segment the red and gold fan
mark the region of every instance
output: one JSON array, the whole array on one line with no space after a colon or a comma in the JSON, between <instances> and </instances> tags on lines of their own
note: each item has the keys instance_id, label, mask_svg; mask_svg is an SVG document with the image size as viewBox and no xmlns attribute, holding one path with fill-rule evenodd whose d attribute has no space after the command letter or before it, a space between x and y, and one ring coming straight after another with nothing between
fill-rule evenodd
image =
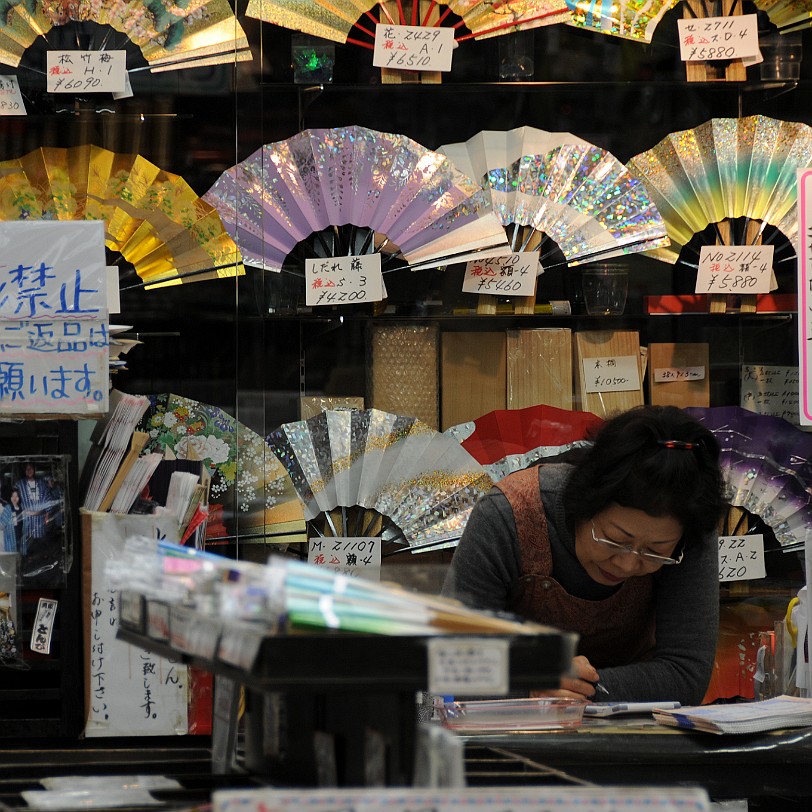
<instances>
[{"instance_id":1,"label":"red and gold fan","mask_svg":"<svg viewBox=\"0 0 812 812\"><path fill-rule=\"evenodd\" d=\"M91 145L67 148L40 148L18 158L0 163L0 220L48 219L53 220L104 220L106 246L133 267L145 288L236 276L244 273L240 251L224 228L216 209L201 199L182 177L161 169L140 155L116 153Z\"/></svg>"}]
</instances>

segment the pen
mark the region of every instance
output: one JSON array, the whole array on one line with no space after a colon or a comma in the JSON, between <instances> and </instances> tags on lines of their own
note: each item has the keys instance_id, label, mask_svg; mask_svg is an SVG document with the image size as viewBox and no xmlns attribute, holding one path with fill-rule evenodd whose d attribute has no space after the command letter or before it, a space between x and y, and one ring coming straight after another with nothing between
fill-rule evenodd
<instances>
[{"instance_id":1,"label":"pen","mask_svg":"<svg viewBox=\"0 0 812 812\"><path fill-rule=\"evenodd\" d=\"M601 693L605 695L609 695L609 692L607 688L599 682L595 682L594 685L597 693Z\"/></svg>"}]
</instances>

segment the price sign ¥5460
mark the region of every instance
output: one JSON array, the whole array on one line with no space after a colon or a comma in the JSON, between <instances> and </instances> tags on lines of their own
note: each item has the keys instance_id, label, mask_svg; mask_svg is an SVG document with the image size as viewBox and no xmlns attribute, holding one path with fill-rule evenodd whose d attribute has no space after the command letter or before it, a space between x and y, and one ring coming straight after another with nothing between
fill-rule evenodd
<instances>
[{"instance_id":1,"label":"price sign \u00a55460","mask_svg":"<svg viewBox=\"0 0 812 812\"><path fill-rule=\"evenodd\" d=\"M503 256L484 258L467 263L462 288L463 292L501 295L506 296L533 296L536 291L536 281L539 268L539 252L521 252Z\"/></svg>"}]
</instances>

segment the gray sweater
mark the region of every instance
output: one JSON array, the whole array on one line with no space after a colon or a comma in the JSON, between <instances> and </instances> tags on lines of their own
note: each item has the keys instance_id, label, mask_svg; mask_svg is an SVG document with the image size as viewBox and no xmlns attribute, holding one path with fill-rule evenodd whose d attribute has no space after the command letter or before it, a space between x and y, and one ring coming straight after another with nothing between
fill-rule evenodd
<instances>
[{"instance_id":1,"label":"gray sweater","mask_svg":"<svg viewBox=\"0 0 812 812\"><path fill-rule=\"evenodd\" d=\"M682 564L662 568L655 574L656 620L656 646L649 659L617 667L600 669L600 681L609 691L609 695L598 698L630 701L677 700L684 704L698 704L703 698L711 676L718 629L719 598L717 552L714 537L699 544L688 544ZM505 495L494 488L475 505L453 558L442 592L477 608L505 611L520 573L520 553L512 510ZM610 596L615 588L598 584L589 577L576 558L574 538L566 524L562 499L565 484L572 467L565 464L545 465L541 475L541 496L547 519L553 563L553 575L570 595L589 600L599 600Z\"/></svg>"}]
</instances>

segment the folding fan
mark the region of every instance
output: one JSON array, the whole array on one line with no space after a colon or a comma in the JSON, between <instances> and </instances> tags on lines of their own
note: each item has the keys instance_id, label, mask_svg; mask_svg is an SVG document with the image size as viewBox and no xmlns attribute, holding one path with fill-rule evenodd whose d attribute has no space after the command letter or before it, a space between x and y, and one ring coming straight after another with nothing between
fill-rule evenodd
<instances>
[{"instance_id":1,"label":"folding fan","mask_svg":"<svg viewBox=\"0 0 812 812\"><path fill-rule=\"evenodd\" d=\"M592 434L604 421L590 412L568 410L546 405L537 405L519 409L494 410L474 420L448 428L444 433L455 438L484 468L495 482L515 471L528 467L544 458L552 457L572 449L588 445Z\"/></svg>"},{"instance_id":2,"label":"folding fan","mask_svg":"<svg viewBox=\"0 0 812 812\"><path fill-rule=\"evenodd\" d=\"M148 287L234 276L244 272L238 249L224 228L217 211L199 197L181 177L160 169L140 155L114 153L92 145L67 148L43 147L16 159L0 162L0 219L104 220L106 246L121 253Z\"/></svg>"},{"instance_id":3,"label":"folding fan","mask_svg":"<svg viewBox=\"0 0 812 812\"><path fill-rule=\"evenodd\" d=\"M373 48L376 24L383 21L392 24L431 27L442 25L452 13L459 19L450 24L456 30L455 39L459 42L472 38L479 39L566 21L572 17L565 0L451 0L420 4L415 0L410 5L400 2L396 4L379 0L287 0L249 0L246 12L247 16L326 39ZM441 14L436 7L441 4L447 7ZM379 17L371 12L378 5ZM470 31L466 34L461 32L463 25Z\"/></svg>"},{"instance_id":4,"label":"folding fan","mask_svg":"<svg viewBox=\"0 0 812 812\"><path fill-rule=\"evenodd\" d=\"M44 0L4 0L0 17L0 62L17 67L27 48L40 36L45 37L51 29L70 23L91 22L111 27L139 47L144 58L155 72L251 59L246 36L236 19L228 0L191 0L178 4L162 0L124 0L79 0L48 2ZM111 49L117 46L106 39L98 47Z\"/></svg>"},{"instance_id":5,"label":"folding fan","mask_svg":"<svg viewBox=\"0 0 812 812\"><path fill-rule=\"evenodd\" d=\"M705 424L715 435L721 447L721 463L729 503L743 508L759 517L770 526L781 546L802 544L812 536L812 437L782 418L762 415L739 407L687 407L686 411Z\"/></svg>"},{"instance_id":6,"label":"folding fan","mask_svg":"<svg viewBox=\"0 0 812 812\"><path fill-rule=\"evenodd\" d=\"M492 486L492 481L476 460L451 437L436 431L418 419L370 409L366 410L328 410L306 420L282 425L267 438L269 445L287 470L303 504L305 520L313 520L323 515L329 529L327 534L337 536L364 536L381 535L384 541L407 543L412 549L434 547L457 543L475 501ZM340 509L342 525L337 526L332 511ZM347 508L362 508L346 522Z\"/></svg>"},{"instance_id":7,"label":"folding fan","mask_svg":"<svg viewBox=\"0 0 812 812\"><path fill-rule=\"evenodd\" d=\"M801 123L782 121L758 115L738 119L728 118L713 119L694 129L671 133L651 149L632 158L627 165L644 183L664 219L672 245L670 249L659 249L652 254L665 261L676 262L681 248L708 226L732 218L745 218L760 224L759 235L763 234L766 226L772 226L795 245L797 240L797 169L812 165L812 127Z\"/></svg>"},{"instance_id":8,"label":"folding fan","mask_svg":"<svg viewBox=\"0 0 812 812\"><path fill-rule=\"evenodd\" d=\"M482 131L467 141L439 147L461 171L468 173L481 184L490 195L495 213L510 235L511 251L525 250L541 237L554 242L571 265L612 257L625 253L651 250L668 244L664 224L644 185L610 153L571 134L548 132L526 126L508 131ZM539 250L542 265L553 249L542 240Z\"/></svg>"},{"instance_id":9,"label":"folding fan","mask_svg":"<svg viewBox=\"0 0 812 812\"><path fill-rule=\"evenodd\" d=\"M280 271L291 251L308 249L310 256L333 256L380 251L386 259L402 258L414 269L481 256L509 253L504 233L480 187L454 167L445 156L432 152L407 137L354 126L307 130L286 140L265 145L241 163L223 173L203 199L215 206L247 261L267 270ZM334 242L341 226L347 241L342 247Z\"/></svg>"},{"instance_id":10,"label":"folding fan","mask_svg":"<svg viewBox=\"0 0 812 812\"><path fill-rule=\"evenodd\" d=\"M207 529L207 541L216 541L219 536L233 536L239 530L264 529L269 536L275 531L272 526L290 522L303 522L302 509L289 476L261 437L220 408L170 393L149 396L150 404L139 424L139 429L150 435L142 453L171 451L177 459L203 460L211 473L210 494L210 517Z\"/></svg>"}]
</instances>

